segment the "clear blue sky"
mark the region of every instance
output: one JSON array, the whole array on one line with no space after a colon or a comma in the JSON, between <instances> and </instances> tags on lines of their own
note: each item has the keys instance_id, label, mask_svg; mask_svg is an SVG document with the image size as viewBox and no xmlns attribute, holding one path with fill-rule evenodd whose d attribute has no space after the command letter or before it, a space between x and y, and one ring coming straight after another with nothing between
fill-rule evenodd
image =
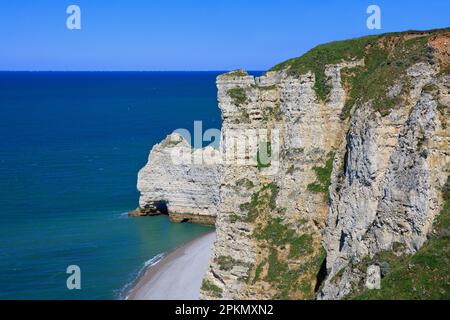
<instances>
[{"instance_id":1,"label":"clear blue sky","mask_svg":"<svg viewBox=\"0 0 450 320\"><path fill-rule=\"evenodd\" d=\"M252 70L264 70L281 61L300 55L317 44L369 34L412 29L424 29L450 27L450 0L389 0L385 1L343 0L254 0L99 0L11 0L0 2L0 70L227 70L241 68ZM382 12L382 31L367 30L366 25L366 7L371 4L380 5ZM81 10L82 30L68 30L66 26L66 8L72 4L80 5Z\"/></svg>"}]
</instances>

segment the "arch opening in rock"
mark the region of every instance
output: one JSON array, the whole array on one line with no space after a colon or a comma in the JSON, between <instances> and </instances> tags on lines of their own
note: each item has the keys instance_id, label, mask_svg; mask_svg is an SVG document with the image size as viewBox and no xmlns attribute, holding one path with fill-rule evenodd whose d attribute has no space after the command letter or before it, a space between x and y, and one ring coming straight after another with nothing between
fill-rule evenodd
<instances>
[{"instance_id":1,"label":"arch opening in rock","mask_svg":"<svg viewBox=\"0 0 450 320\"><path fill-rule=\"evenodd\" d=\"M167 201L165 200L159 200L154 202L155 211L158 213L166 215L168 215L168 210Z\"/></svg>"}]
</instances>

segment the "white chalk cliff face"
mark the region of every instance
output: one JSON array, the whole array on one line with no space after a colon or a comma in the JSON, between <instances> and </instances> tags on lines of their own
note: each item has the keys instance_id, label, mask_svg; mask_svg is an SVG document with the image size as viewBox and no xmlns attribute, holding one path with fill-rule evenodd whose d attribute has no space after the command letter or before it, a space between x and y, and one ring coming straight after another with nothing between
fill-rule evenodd
<instances>
[{"instance_id":1,"label":"white chalk cliff face","mask_svg":"<svg viewBox=\"0 0 450 320\"><path fill-rule=\"evenodd\" d=\"M266 128L273 134L277 129L280 147L278 167L271 173L272 165L264 169L253 166L244 166L234 163L224 163L216 229L217 238L202 294L202 298L245 299L259 298L306 299L314 298L318 272L323 264L325 253L321 245L321 232L325 227L328 211L323 192L309 192L308 185L315 183L317 179L314 168L325 165L333 160L332 151L338 148L345 133L345 124L338 119L345 102L345 92L341 84L340 69L360 65L362 61L351 61L328 66L325 71L330 79L331 89L327 103L318 100L314 90L315 76L310 72L298 77L290 75L284 70L269 73L257 78L236 72L219 76L217 82L219 103L223 116L222 132L226 140L228 132ZM233 98L235 87L245 94L246 100L240 102ZM256 153L248 153L248 157L256 158Z\"/></svg>"},{"instance_id":2,"label":"white chalk cliff face","mask_svg":"<svg viewBox=\"0 0 450 320\"><path fill-rule=\"evenodd\" d=\"M450 32L446 30L429 32L407 33L365 38L317 47L303 56L280 64L259 78L240 70L217 77L218 100L222 115L222 136L220 150L210 150L220 161L210 166L186 164L177 167L167 160L174 147L193 154L189 145L180 137L175 136L175 143L166 140L153 148L148 163L139 174L138 187L141 193L139 214L151 214L158 210L159 201L164 200L170 213L185 220L186 214L198 217L214 216L217 237L202 288L201 299L339 299L361 290L361 286L378 288L384 267L376 264L361 269L362 262L384 251L394 251L398 255L414 253L422 247L429 237L444 201L442 193L450 172L449 124L450 86ZM271 151L269 163L261 163L260 152L263 146ZM230 145L234 138L238 141L256 139L256 144ZM229 159L230 150L240 149L238 160ZM264 137L254 137L254 132L265 129Z\"/></svg>"},{"instance_id":3,"label":"white chalk cliff face","mask_svg":"<svg viewBox=\"0 0 450 320\"><path fill-rule=\"evenodd\" d=\"M130 213L130 215L152 215L166 213L175 222L187 221L205 224L214 224L219 200L219 188L220 166L215 163L208 164L203 159L207 157L215 159L220 153L211 147L200 149L193 149L189 143L179 134L173 133L161 142L153 147L150 153L148 163L139 171L137 187L140 193L139 206L137 210Z\"/></svg>"},{"instance_id":4,"label":"white chalk cliff face","mask_svg":"<svg viewBox=\"0 0 450 320\"><path fill-rule=\"evenodd\" d=\"M224 141L229 137L229 132L265 128L272 132L279 130L280 149L278 169L268 174L270 167L244 166L234 163L224 163L221 179L220 200L216 224L217 237L208 272L205 277L202 293L203 299L340 299L359 289L360 282L373 289L380 283L380 265L371 265L361 272L354 266L382 251L393 250L399 255L417 252L432 231L433 223L443 204L442 191L450 171L449 93L450 87L448 71L450 31L436 33L416 33L368 39L359 54L341 52L344 58L319 68L320 58L328 54L318 55L308 62L308 56L287 62L257 78L240 71L225 74L217 78L218 97L223 119L222 132ZM256 157L254 150L249 150L248 157ZM348 45L346 50L350 51L353 45Z\"/></svg>"}]
</instances>

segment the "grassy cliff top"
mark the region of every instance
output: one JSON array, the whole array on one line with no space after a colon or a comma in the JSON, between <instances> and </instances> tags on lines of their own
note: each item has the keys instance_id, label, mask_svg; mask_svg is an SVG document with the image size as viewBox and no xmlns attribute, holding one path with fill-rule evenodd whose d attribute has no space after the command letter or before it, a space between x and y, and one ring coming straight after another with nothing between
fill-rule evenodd
<instances>
[{"instance_id":1,"label":"grassy cliff top","mask_svg":"<svg viewBox=\"0 0 450 320\"><path fill-rule=\"evenodd\" d=\"M437 36L450 37L450 28L425 31L409 31L397 33L389 33L333 42L317 46L298 58L290 59L275 66L269 71L278 71L286 69L288 74L296 76L312 71L315 75L315 90L320 100L325 100L330 90L325 71L326 66L346 61L364 60L365 65L347 70L343 69L342 77L347 86L351 89L347 107L344 112L348 112L352 104L362 99L375 101L375 108L382 113L390 109L398 100L387 101L386 96L388 88L404 75L407 68L418 62L428 62L432 64L439 63L442 71L448 73L448 64L443 65L439 55L439 49L430 44L430 40ZM444 43L442 51L448 51L448 47Z\"/></svg>"}]
</instances>

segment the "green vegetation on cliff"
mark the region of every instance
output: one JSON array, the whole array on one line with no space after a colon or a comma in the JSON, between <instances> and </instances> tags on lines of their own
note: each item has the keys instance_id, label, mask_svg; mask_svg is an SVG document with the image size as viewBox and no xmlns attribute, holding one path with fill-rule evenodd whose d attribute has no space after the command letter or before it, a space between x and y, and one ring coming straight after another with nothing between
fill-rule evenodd
<instances>
[{"instance_id":1,"label":"green vegetation on cliff","mask_svg":"<svg viewBox=\"0 0 450 320\"><path fill-rule=\"evenodd\" d=\"M241 187L243 186L244 187L248 190L254 187L255 186L253 182L247 178L241 178L236 182L236 186Z\"/></svg>"},{"instance_id":2,"label":"green vegetation on cliff","mask_svg":"<svg viewBox=\"0 0 450 320\"><path fill-rule=\"evenodd\" d=\"M235 266L239 265L244 266L248 266L248 264L242 261L241 261L234 259L230 256L224 256L222 255L215 258L215 261L218 265L220 270L228 271L232 269Z\"/></svg>"},{"instance_id":3,"label":"green vegetation on cliff","mask_svg":"<svg viewBox=\"0 0 450 320\"><path fill-rule=\"evenodd\" d=\"M319 99L325 101L330 91L330 84L325 73L326 65L335 64L347 61L364 61L364 66L345 68L341 70L342 79L350 91L343 111L341 115L342 119L346 118L355 103L362 104L370 101L374 109L384 115L388 114L391 109L402 101L403 90L408 84L402 81L407 69L416 63L426 61L435 64L434 49L427 44L430 36L450 30L445 29L422 32L411 31L402 33L393 33L363 37L355 39L334 42L317 46L300 57L288 60L273 67L270 71L279 71L285 69L291 76L299 76L310 71L315 75L315 83L314 88ZM391 90L399 79L398 92Z\"/></svg>"},{"instance_id":4,"label":"green vegetation on cliff","mask_svg":"<svg viewBox=\"0 0 450 320\"><path fill-rule=\"evenodd\" d=\"M227 77L240 77L247 76L248 74L245 70L239 69L237 70L231 71L227 73L222 75L222 76Z\"/></svg>"},{"instance_id":5,"label":"green vegetation on cliff","mask_svg":"<svg viewBox=\"0 0 450 320\"><path fill-rule=\"evenodd\" d=\"M447 179L446 183L443 190L443 203L442 208L434 223L434 229L438 231L439 232L449 231L450 229L450 176L448 176Z\"/></svg>"},{"instance_id":6,"label":"green vegetation on cliff","mask_svg":"<svg viewBox=\"0 0 450 320\"><path fill-rule=\"evenodd\" d=\"M247 103L248 99L246 93L244 89L240 87L236 87L228 90L227 93L232 100L232 102L239 110L241 114L240 117L239 122L242 123L248 123L250 120L250 116L247 111L247 110L243 105Z\"/></svg>"},{"instance_id":7,"label":"green vegetation on cliff","mask_svg":"<svg viewBox=\"0 0 450 320\"><path fill-rule=\"evenodd\" d=\"M255 229L255 237L260 240L265 240L272 246L289 246L289 258L296 258L310 254L313 250L312 245L312 236L309 234L304 234L300 235L294 230L282 223L282 219L278 217L279 218L269 218L268 223L262 228Z\"/></svg>"},{"instance_id":8,"label":"green vegetation on cliff","mask_svg":"<svg viewBox=\"0 0 450 320\"><path fill-rule=\"evenodd\" d=\"M280 299L312 299L314 295L313 283L316 275L323 261L324 256L322 251L318 254L314 252L314 240L311 234L301 231L301 226L306 222L302 219L296 223L296 227L285 222L282 217L278 216L283 210L276 207L276 198L278 194L278 187L274 182L264 185L251 196L251 201L240 205L241 211L247 211L247 222L253 223L255 227L252 236L259 243L258 245L261 250L257 264L251 268L247 282L253 284L261 280L269 284L278 292L273 298ZM229 266L229 260L221 259L221 266Z\"/></svg>"},{"instance_id":9,"label":"green vegetation on cliff","mask_svg":"<svg viewBox=\"0 0 450 320\"><path fill-rule=\"evenodd\" d=\"M247 102L247 97L244 89L239 87L234 88L230 89L227 92L230 97L235 105L239 106Z\"/></svg>"},{"instance_id":10,"label":"green vegetation on cliff","mask_svg":"<svg viewBox=\"0 0 450 320\"><path fill-rule=\"evenodd\" d=\"M434 233L421 249L412 255L402 256L397 256L391 252L384 252L380 253L369 262L363 263L364 267L374 262L387 264L390 270L387 274L381 281L381 289L377 290L358 290L348 299L381 299L385 300L400 299L442 299L449 300L450 298L450 224L450 176L443 191L444 201L443 206L434 223Z\"/></svg>"},{"instance_id":11,"label":"green vegetation on cliff","mask_svg":"<svg viewBox=\"0 0 450 320\"><path fill-rule=\"evenodd\" d=\"M366 37L334 42L317 46L300 57L288 60L273 67L270 71L277 71L288 68L288 73L294 76L299 76L307 73L310 71L314 74L316 79L315 86L316 94L324 101L330 90L327 78L325 74L326 65L331 64L336 64L343 61L357 60L363 58L365 54L365 47L378 40L381 36L370 36Z\"/></svg>"},{"instance_id":12,"label":"green vegetation on cliff","mask_svg":"<svg viewBox=\"0 0 450 320\"><path fill-rule=\"evenodd\" d=\"M335 153L333 152L329 152L327 158L325 165L324 167L315 166L313 169L316 175L316 182L308 184L307 189L312 192L319 193L323 193L325 197L328 197L328 190L331 183L331 177L333 166L334 157Z\"/></svg>"},{"instance_id":13,"label":"green vegetation on cliff","mask_svg":"<svg viewBox=\"0 0 450 320\"><path fill-rule=\"evenodd\" d=\"M416 63L428 61L428 36L422 36L404 40L406 39L385 38L368 48L368 53L365 58L365 66L361 67L351 68L343 70L342 75L344 81L350 88L350 93L341 116L343 118L347 117L351 109L355 103L363 103L371 101L373 109L379 112L383 115L387 115L392 108L396 105L402 102L402 93L409 84L403 79L407 69ZM389 49L392 41L393 48Z\"/></svg>"},{"instance_id":14,"label":"green vegetation on cliff","mask_svg":"<svg viewBox=\"0 0 450 320\"><path fill-rule=\"evenodd\" d=\"M401 299L450 299L450 279L448 266L450 265L450 259L449 255L450 247L450 235L446 235L438 238L430 239L416 254L409 256L402 256L398 257L392 254L385 253L383 262L388 264L391 271L381 280L381 289L377 290L365 290L348 298L353 299L380 299L384 300Z\"/></svg>"}]
</instances>

